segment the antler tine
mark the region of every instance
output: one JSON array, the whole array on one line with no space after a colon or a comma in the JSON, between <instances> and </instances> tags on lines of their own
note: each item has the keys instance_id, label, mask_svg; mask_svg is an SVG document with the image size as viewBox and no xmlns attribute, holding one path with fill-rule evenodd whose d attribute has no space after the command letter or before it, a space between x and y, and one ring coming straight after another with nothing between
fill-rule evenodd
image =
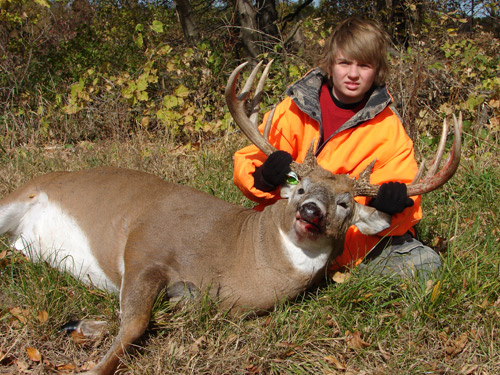
<instances>
[{"instance_id":1,"label":"antler tine","mask_svg":"<svg viewBox=\"0 0 500 375\"><path fill-rule=\"evenodd\" d=\"M431 166L428 170L427 175L425 175L429 177L435 175L440 164L443 155L448 133L448 127L447 122L445 117L443 124L442 132L436 155L433 161ZM418 183L421 179L426 166L426 162L424 158L420 166L417 174L413 180L410 185Z\"/></svg>"},{"instance_id":2,"label":"antler tine","mask_svg":"<svg viewBox=\"0 0 500 375\"><path fill-rule=\"evenodd\" d=\"M272 122L276 108L276 106L273 106L269 113L267 121L264 129L263 136L265 139L269 139L269 135L272 123Z\"/></svg>"},{"instance_id":3,"label":"antler tine","mask_svg":"<svg viewBox=\"0 0 500 375\"><path fill-rule=\"evenodd\" d=\"M371 172L376 161L375 159L361 172L358 179L354 183L354 196L376 197L380 186L378 185L372 185L369 181Z\"/></svg>"},{"instance_id":4,"label":"antler tine","mask_svg":"<svg viewBox=\"0 0 500 375\"><path fill-rule=\"evenodd\" d=\"M254 145L258 147L262 152L268 156L277 149L269 143L269 141L259 131L257 127L259 103L263 87L269 71L271 61L266 67L258 84L256 93L251 103L252 107L251 109L252 113L250 117L246 114L245 107L245 101L249 94L251 88L262 62L259 63L253 70L244 86L240 95L236 96L236 87L237 79L241 70L247 65L247 62L240 64L232 73L229 78L225 91L225 96L227 105L232 116L238 126ZM272 113L269 117L272 119Z\"/></svg>"},{"instance_id":5,"label":"antler tine","mask_svg":"<svg viewBox=\"0 0 500 375\"><path fill-rule=\"evenodd\" d=\"M448 127L447 122L445 117L443 124L442 132L440 140L436 154L436 156L427 174L428 177L435 175L439 167L442 157L443 156L447 138L448 131Z\"/></svg>"},{"instance_id":6,"label":"antler tine","mask_svg":"<svg viewBox=\"0 0 500 375\"><path fill-rule=\"evenodd\" d=\"M270 60L264 69L255 90L255 94L251 102L250 119L257 127L258 125L258 118L260 107L260 102L263 91L264 86L268 76L270 68L274 60ZM259 69L262 64L261 60L258 65L254 68L249 78L245 87L248 91L251 88L246 85L252 84Z\"/></svg>"},{"instance_id":7,"label":"antler tine","mask_svg":"<svg viewBox=\"0 0 500 375\"><path fill-rule=\"evenodd\" d=\"M421 195L437 189L444 184L453 176L457 169L460 162L461 154L462 116L460 112L458 121L455 115L453 115L454 123L454 143L450 154L445 164L441 170L436 173L443 155L446 141L446 137L448 128L445 120L443 124L443 130L439 146L437 152L435 160L425 178L420 181L416 181L422 173L422 167L413 183L407 184L407 192L408 196ZM379 189L379 185L373 185L369 183L369 177L375 161L373 161L360 175L358 180L355 182L354 195L359 196L376 197Z\"/></svg>"},{"instance_id":8,"label":"antler tine","mask_svg":"<svg viewBox=\"0 0 500 375\"><path fill-rule=\"evenodd\" d=\"M436 173L432 170L435 163L433 165L429 174L422 180L416 183L408 185L408 196L425 194L438 188L448 181L454 174L459 166L461 155L462 116L460 112L458 121L455 115L453 115L454 125L454 143L450 154L445 164L441 170ZM442 154L444 149L444 142L442 138L437 152ZM443 126L443 127L447 126L445 121Z\"/></svg>"}]
</instances>

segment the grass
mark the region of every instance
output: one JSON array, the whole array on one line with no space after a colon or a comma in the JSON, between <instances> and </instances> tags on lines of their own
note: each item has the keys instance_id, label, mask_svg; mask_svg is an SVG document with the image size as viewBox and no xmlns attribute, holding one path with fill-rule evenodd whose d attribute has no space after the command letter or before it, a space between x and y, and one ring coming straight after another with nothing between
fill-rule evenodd
<instances>
[{"instance_id":1,"label":"grass","mask_svg":"<svg viewBox=\"0 0 500 375\"><path fill-rule=\"evenodd\" d=\"M136 374L479 374L500 374L500 341L498 337L500 314L500 211L498 203L500 184L499 146L493 141L483 142L469 134L465 138L462 164L456 176L443 188L424 197L423 202L425 216L418 228L422 239L442 252L443 270L430 282L382 278L354 270L345 283L331 282L325 287L300 297L297 301L281 304L270 315L249 319L230 317L208 298L179 307L157 300L150 329L136 350L124 357L125 373ZM2 243L0 252L0 373L72 373L99 359L105 353L118 329L118 302L115 297L89 288L43 264L30 263ZM238 133L223 139L189 148L175 146L163 139L152 139L143 135L125 142L82 143L72 147L38 148L28 146L0 151L0 190L1 196L34 176L54 170L75 170L102 165L113 165L145 170L172 181L190 185L240 205L251 205L232 184L232 153L246 143ZM72 319L86 317L108 321L108 334L94 342L79 344L59 331L60 326ZM41 355L41 361L33 361L26 351L30 347L36 348Z\"/></svg>"}]
</instances>

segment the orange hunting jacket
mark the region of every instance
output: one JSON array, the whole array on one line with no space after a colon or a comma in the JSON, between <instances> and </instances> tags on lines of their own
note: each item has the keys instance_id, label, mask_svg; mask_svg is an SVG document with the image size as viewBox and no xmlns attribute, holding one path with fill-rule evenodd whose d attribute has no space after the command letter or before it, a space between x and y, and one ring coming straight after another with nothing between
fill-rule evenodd
<instances>
[{"instance_id":1,"label":"orange hunting jacket","mask_svg":"<svg viewBox=\"0 0 500 375\"><path fill-rule=\"evenodd\" d=\"M322 139L322 126L319 94L321 86L326 78L321 69L315 68L287 89L287 97L276 108L268 141L278 149L289 152L295 161L302 162L314 139L317 161L321 166L335 174L347 174L357 178L367 165L376 159L370 179L371 184L380 184L391 181L408 183L412 181L418 169L414 156L413 142L407 134L397 114L389 106L393 101L385 86L375 88L364 108L344 124L327 140ZM413 226L421 219L420 196L412 197L415 202L414 206L407 208L401 213L393 215L391 227L374 236L363 235L355 226L350 227L347 233L343 253L334 260L331 266L332 271L346 266L351 267L360 263L366 254L385 236L403 235L409 231L413 232ZM252 144L235 153L234 182L245 196L259 204L255 209L262 209L280 199L279 189L270 193L261 191L253 187L254 181L253 174L256 168L262 165L267 157ZM355 200L362 204L367 204L370 198L359 197ZM269 114L264 116L261 132Z\"/></svg>"}]
</instances>

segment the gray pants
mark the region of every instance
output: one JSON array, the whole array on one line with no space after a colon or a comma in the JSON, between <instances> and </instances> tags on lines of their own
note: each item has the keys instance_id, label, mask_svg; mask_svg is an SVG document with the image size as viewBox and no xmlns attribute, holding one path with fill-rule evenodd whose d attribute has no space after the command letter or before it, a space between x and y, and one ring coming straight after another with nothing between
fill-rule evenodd
<instances>
[{"instance_id":1,"label":"gray pants","mask_svg":"<svg viewBox=\"0 0 500 375\"><path fill-rule=\"evenodd\" d=\"M431 248L424 245L409 233L402 236L397 236L384 238L365 258L363 262L358 267L365 269L371 273L375 273L383 275L396 275L404 277L417 277L427 280L436 274L441 265L440 255Z\"/></svg>"}]
</instances>

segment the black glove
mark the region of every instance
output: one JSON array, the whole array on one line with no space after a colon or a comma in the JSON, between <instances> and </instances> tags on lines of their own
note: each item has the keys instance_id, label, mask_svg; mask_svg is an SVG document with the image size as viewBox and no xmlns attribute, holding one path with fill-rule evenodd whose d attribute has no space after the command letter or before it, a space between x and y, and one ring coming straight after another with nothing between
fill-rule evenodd
<instances>
[{"instance_id":1,"label":"black glove","mask_svg":"<svg viewBox=\"0 0 500 375\"><path fill-rule=\"evenodd\" d=\"M263 165L257 168L253 175L254 177L254 187L262 191L267 192L273 191L285 181L287 174L291 171L290 166L293 159L289 152L278 150L269 155Z\"/></svg>"},{"instance_id":2,"label":"black glove","mask_svg":"<svg viewBox=\"0 0 500 375\"><path fill-rule=\"evenodd\" d=\"M376 198L370 202L370 205L378 210L392 215L393 214L402 212L405 208L413 206L414 202L412 199L407 196L407 188L406 184L397 182L389 182L381 185Z\"/></svg>"}]
</instances>

